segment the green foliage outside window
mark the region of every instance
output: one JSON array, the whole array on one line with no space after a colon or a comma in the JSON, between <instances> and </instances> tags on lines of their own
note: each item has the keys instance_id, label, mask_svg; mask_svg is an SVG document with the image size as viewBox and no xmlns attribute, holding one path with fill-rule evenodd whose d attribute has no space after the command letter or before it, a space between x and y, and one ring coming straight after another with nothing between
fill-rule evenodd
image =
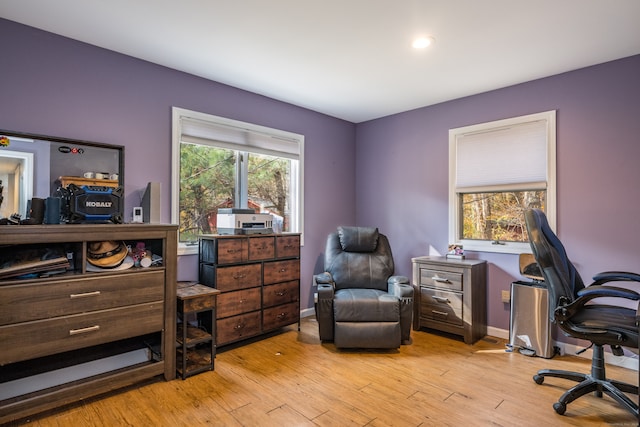
<instances>
[{"instance_id":1,"label":"green foliage outside window","mask_svg":"<svg viewBox=\"0 0 640 427\"><path fill-rule=\"evenodd\" d=\"M529 208L540 208L544 210L546 206L546 190L534 191L495 192L489 193L467 193L461 194L463 215L463 232L462 239L468 239L513 242L529 242L524 221L524 211Z\"/></svg>"},{"instance_id":2,"label":"green foliage outside window","mask_svg":"<svg viewBox=\"0 0 640 427\"><path fill-rule=\"evenodd\" d=\"M216 216L219 208L237 207L235 201L236 188L239 184L236 180L239 155L237 151L211 146L182 143L180 150L180 189L179 204L180 220L179 233L181 242L196 242L199 234L207 234L216 233ZM289 208L289 186L292 161L287 159L250 153L242 153L248 161L247 191L250 208L256 208L256 211L268 212L283 218L285 232L287 231Z\"/></svg>"}]
</instances>

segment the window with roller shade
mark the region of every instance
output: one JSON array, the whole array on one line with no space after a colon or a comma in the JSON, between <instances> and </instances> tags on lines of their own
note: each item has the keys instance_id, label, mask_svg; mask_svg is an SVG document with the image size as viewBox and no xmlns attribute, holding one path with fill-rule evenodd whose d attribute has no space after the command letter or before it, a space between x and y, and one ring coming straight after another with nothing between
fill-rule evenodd
<instances>
[{"instance_id":1,"label":"window with roller shade","mask_svg":"<svg viewBox=\"0 0 640 427\"><path fill-rule=\"evenodd\" d=\"M515 253L530 252L523 214L525 209L534 207L544 209L551 226L555 228L556 195L555 190L555 111L534 114L449 130L449 163L450 167L449 184L449 233L450 243L461 243L466 250Z\"/></svg>"},{"instance_id":2,"label":"window with roller shade","mask_svg":"<svg viewBox=\"0 0 640 427\"><path fill-rule=\"evenodd\" d=\"M172 222L179 225L179 244L182 253L191 252L188 246L195 246L198 235L215 233L217 210L221 208L249 208L259 212L272 214L274 218L274 232L302 232L302 205L303 159L304 137L298 134L173 107L173 121Z\"/></svg>"}]
</instances>

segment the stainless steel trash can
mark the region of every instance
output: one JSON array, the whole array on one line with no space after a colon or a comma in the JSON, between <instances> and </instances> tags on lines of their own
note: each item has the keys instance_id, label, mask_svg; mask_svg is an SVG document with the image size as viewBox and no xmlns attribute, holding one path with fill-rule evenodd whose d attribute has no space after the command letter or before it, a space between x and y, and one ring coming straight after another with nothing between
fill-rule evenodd
<instances>
[{"instance_id":1,"label":"stainless steel trash can","mask_svg":"<svg viewBox=\"0 0 640 427\"><path fill-rule=\"evenodd\" d=\"M549 318L548 291L543 282L532 282L516 281L511 284L511 300L509 346L515 350L516 348L525 355L547 358L553 357L554 351L551 334L551 326Z\"/></svg>"}]
</instances>

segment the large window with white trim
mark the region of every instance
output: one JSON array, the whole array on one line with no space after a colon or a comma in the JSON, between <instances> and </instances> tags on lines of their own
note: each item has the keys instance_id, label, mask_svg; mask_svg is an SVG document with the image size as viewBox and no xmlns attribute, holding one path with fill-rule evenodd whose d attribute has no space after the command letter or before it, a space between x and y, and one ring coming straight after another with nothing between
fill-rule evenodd
<instances>
[{"instance_id":1,"label":"large window with white trim","mask_svg":"<svg viewBox=\"0 0 640 427\"><path fill-rule=\"evenodd\" d=\"M193 252L199 235L216 233L218 208L235 208L252 209L258 213L268 213L274 216L273 227L275 232L302 232L302 189L304 136L297 134L174 107L173 118L172 222L179 225L179 247L181 253Z\"/></svg>"},{"instance_id":2,"label":"large window with white trim","mask_svg":"<svg viewBox=\"0 0 640 427\"><path fill-rule=\"evenodd\" d=\"M556 195L555 188L555 111L540 113L452 129L449 133L449 163L450 167L449 186L449 233L450 243L461 243L465 250L514 253L530 252L523 212L529 208L540 208L545 211L551 226L555 228Z\"/></svg>"}]
</instances>

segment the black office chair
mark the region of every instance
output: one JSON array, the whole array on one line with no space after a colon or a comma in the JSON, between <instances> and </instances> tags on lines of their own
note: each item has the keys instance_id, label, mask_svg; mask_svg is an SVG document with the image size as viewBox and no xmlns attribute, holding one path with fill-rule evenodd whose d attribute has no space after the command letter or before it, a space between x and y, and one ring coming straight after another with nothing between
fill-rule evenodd
<instances>
[{"instance_id":1,"label":"black office chair","mask_svg":"<svg viewBox=\"0 0 640 427\"><path fill-rule=\"evenodd\" d=\"M591 392L601 398L604 392L636 416L639 420L638 404L632 401L625 393L638 395L638 386L607 379L605 373L604 345L610 345L613 355L623 355L623 346L638 351L639 310L605 304L592 299L602 297L621 298L636 301L640 300L640 294L632 290L613 286L605 286L606 283L619 281L632 282L640 282L640 274L624 272L604 272L596 275L592 284L585 287L580 276L568 258L563 245L551 229L543 212L537 208L525 211L525 220L533 254L541 270L548 288L551 321L557 324L563 332L572 337L590 341L593 347L591 374L549 369L540 370L533 378L537 384L542 384L545 377L558 377L580 382L563 394L553 406L556 412L561 415L565 413L567 404L580 397Z\"/></svg>"}]
</instances>

